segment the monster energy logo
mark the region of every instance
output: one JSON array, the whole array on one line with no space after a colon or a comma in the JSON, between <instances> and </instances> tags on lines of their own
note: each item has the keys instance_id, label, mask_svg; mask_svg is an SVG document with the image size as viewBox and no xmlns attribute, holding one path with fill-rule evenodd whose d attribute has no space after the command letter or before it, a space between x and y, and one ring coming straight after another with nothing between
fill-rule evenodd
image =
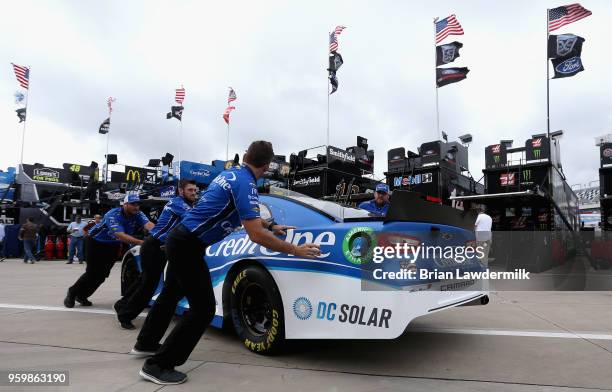
<instances>
[{"instance_id":1,"label":"monster energy logo","mask_svg":"<svg viewBox=\"0 0 612 392\"><path fill-rule=\"evenodd\" d=\"M494 161L495 163L499 163L500 161L500 156L498 155L494 155Z\"/></svg>"},{"instance_id":2,"label":"monster energy logo","mask_svg":"<svg viewBox=\"0 0 612 392\"><path fill-rule=\"evenodd\" d=\"M539 149L535 149L533 150L534 156L537 159L539 159L541 155L541 150Z\"/></svg>"},{"instance_id":3,"label":"monster energy logo","mask_svg":"<svg viewBox=\"0 0 612 392\"><path fill-rule=\"evenodd\" d=\"M530 182L532 179L532 170L530 169L523 171L523 180L526 182ZM539 151L538 149L537 151Z\"/></svg>"}]
</instances>

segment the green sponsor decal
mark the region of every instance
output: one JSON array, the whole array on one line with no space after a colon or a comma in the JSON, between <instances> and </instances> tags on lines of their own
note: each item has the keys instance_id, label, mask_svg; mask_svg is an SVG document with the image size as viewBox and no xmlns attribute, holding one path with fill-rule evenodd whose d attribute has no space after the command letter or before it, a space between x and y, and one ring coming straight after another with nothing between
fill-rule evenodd
<instances>
[{"instance_id":1,"label":"green sponsor decal","mask_svg":"<svg viewBox=\"0 0 612 392\"><path fill-rule=\"evenodd\" d=\"M533 150L534 156L537 160L538 159L541 157L541 150L539 149L535 149Z\"/></svg>"},{"instance_id":2,"label":"green sponsor decal","mask_svg":"<svg viewBox=\"0 0 612 392\"><path fill-rule=\"evenodd\" d=\"M366 263L372 259L373 250L376 245L376 238L373 229L369 227L355 227L347 232L342 243L342 250L345 257L351 263L359 265Z\"/></svg>"}]
</instances>

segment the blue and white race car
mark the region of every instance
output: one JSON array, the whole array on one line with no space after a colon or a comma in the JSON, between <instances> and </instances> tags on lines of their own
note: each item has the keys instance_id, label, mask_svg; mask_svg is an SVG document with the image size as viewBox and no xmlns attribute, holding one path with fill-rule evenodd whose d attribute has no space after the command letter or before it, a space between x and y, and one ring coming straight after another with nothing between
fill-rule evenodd
<instances>
[{"instance_id":1,"label":"blue and white race car","mask_svg":"<svg viewBox=\"0 0 612 392\"><path fill-rule=\"evenodd\" d=\"M312 198L284 189L272 188L270 194L260 195L260 210L263 219L273 219L279 224L296 227L288 231L285 240L297 245L307 242L320 244L321 256L315 259L304 259L271 251L251 241L244 230L239 230L206 249L205 261L210 269L217 305L213 326L232 326L247 348L257 353L271 353L277 350L285 339L392 339L400 336L414 318L459 305L475 302L487 303L487 293L477 279L445 279L434 276L423 278L416 273L408 279L405 271L462 272L482 271L484 266L478 257L463 257L461 262L441 254L414 256L412 260L387 254L382 262L375 258L376 248L414 249L423 245L457 249L474 244L474 234L470 229L474 220L464 212L395 193L387 218L374 216L366 211ZM136 246L123 257L122 284L129 284L138 274L139 250ZM177 313L188 310L188 305L184 299L179 305Z\"/></svg>"}]
</instances>

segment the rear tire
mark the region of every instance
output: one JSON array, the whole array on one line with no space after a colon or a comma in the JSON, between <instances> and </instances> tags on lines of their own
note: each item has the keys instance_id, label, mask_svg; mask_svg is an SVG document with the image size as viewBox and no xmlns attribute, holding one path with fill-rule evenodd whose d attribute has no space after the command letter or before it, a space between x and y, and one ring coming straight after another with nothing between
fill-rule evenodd
<instances>
[{"instance_id":1,"label":"rear tire","mask_svg":"<svg viewBox=\"0 0 612 392\"><path fill-rule=\"evenodd\" d=\"M124 296L130 291L130 288L134 286L140 280L141 276L141 272L138 267L135 257L130 253L124 258L121 267L121 295Z\"/></svg>"},{"instance_id":2,"label":"rear tire","mask_svg":"<svg viewBox=\"0 0 612 392\"><path fill-rule=\"evenodd\" d=\"M231 282L230 301L230 310L234 328L237 334L249 350L259 354L270 355L278 352L284 344L285 337L283 304L279 290L270 274L261 267L251 265L239 270Z\"/></svg>"}]
</instances>

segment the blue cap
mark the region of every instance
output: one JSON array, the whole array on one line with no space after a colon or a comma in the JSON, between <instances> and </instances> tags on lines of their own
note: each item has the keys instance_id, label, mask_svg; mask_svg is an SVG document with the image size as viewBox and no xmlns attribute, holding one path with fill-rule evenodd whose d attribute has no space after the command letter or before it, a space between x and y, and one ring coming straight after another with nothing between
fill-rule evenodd
<instances>
[{"instance_id":1,"label":"blue cap","mask_svg":"<svg viewBox=\"0 0 612 392\"><path fill-rule=\"evenodd\" d=\"M376 192L387 193L389 193L389 186L386 184L381 183L377 185L375 189Z\"/></svg>"},{"instance_id":2,"label":"blue cap","mask_svg":"<svg viewBox=\"0 0 612 392\"><path fill-rule=\"evenodd\" d=\"M140 203L141 201L138 194L126 194L126 195L123 201L124 204L129 203Z\"/></svg>"}]
</instances>

